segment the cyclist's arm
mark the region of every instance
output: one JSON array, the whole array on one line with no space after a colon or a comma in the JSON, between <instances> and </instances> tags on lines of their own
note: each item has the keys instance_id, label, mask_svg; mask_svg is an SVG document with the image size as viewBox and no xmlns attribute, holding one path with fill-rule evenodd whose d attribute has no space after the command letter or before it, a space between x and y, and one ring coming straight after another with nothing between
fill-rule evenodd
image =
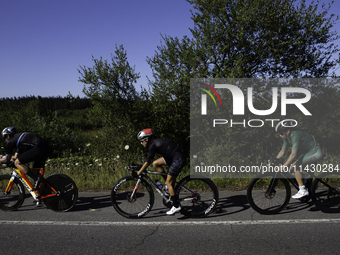
<instances>
[{"instance_id":1,"label":"cyclist's arm","mask_svg":"<svg viewBox=\"0 0 340 255\"><path fill-rule=\"evenodd\" d=\"M277 159L281 159L284 155L285 154L285 150L281 150L276 157Z\"/></svg>"},{"instance_id":2,"label":"cyclist's arm","mask_svg":"<svg viewBox=\"0 0 340 255\"><path fill-rule=\"evenodd\" d=\"M149 162L145 162L138 172L137 171L137 175L141 175L142 172L146 170L146 168L150 165Z\"/></svg>"},{"instance_id":3,"label":"cyclist's arm","mask_svg":"<svg viewBox=\"0 0 340 255\"><path fill-rule=\"evenodd\" d=\"M14 156L11 157L11 159L16 160L17 159L19 154L16 152Z\"/></svg>"},{"instance_id":4,"label":"cyclist's arm","mask_svg":"<svg viewBox=\"0 0 340 255\"><path fill-rule=\"evenodd\" d=\"M287 166L288 166L293 163L295 158L296 158L297 154L297 151L292 151L290 155L284 165Z\"/></svg>"}]
</instances>

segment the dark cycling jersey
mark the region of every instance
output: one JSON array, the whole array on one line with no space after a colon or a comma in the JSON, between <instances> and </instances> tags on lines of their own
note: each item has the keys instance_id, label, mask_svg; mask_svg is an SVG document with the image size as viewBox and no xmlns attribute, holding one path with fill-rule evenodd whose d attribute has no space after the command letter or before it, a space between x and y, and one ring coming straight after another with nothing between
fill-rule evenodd
<instances>
[{"instance_id":1,"label":"dark cycling jersey","mask_svg":"<svg viewBox=\"0 0 340 255\"><path fill-rule=\"evenodd\" d=\"M157 153L162 155L165 162L169 167L169 171L168 174L172 176L178 176L181 170L186 163L186 158L180 149L174 144L170 141L163 139L154 139L150 141L150 143L148 151L147 161L150 165L151 162L154 158L156 153Z\"/></svg>"},{"instance_id":2,"label":"dark cycling jersey","mask_svg":"<svg viewBox=\"0 0 340 255\"><path fill-rule=\"evenodd\" d=\"M31 133L18 133L14 135L8 140L8 141L6 145L6 154L8 155L12 155L13 151L15 151L19 154L20 154L29 150L35 147L43 147L47 146L47 144L42 138L35 134Z\"/></svg>"},{"instance_id":3,"label":"dark cycling jersey","mask_svg":"<svg viewBox=\"0 0 340 255\"><path fill-rule=\"evenodd\" d=\"M154 158L156 153L160 154L166 159L171 159L175 154L178 150L180 153L180 149L174 144L171 141L159 138L158 138L150 141L150 145L149 146L147 160L146 160L149 164Z\"/></svg>"}]
</instances>

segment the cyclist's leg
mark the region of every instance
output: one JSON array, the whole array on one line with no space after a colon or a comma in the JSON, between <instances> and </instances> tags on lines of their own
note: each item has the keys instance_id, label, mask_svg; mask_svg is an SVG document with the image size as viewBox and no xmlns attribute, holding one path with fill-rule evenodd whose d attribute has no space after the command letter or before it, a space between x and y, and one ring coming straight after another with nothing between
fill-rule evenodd
<instances>
[{"instance_id":1,"label":"cyclist's leg","mask_svg":"<svg viewBox=\"0 0 340 255\"><path fill-rule=\"evenodd\" d=\"M304 185L303 182L302 178L303 178L302 174L299 169L302 164L303 159L305 156L304 154L300 156L299 157L293 164L293 167L295 167L295 174L294 172L295 178L299 186L300 187Z\"/></svg>"},{"instance_id":2,"label":"cyclist's leg","mask_svg":"<svg viewBox=\"0 0 340 255\"><path fill-rule=\"evenodd\" d=\"M167 212L168 215L172 215L175 213L180 211L181 209L179 202L178 196L176 196L175 192L174 187L176 180L176 179L186 162L185 156L181 153L176 153L173 158L172 164L171 165L169 169L168 176L166 182L166 184L169 190L169 193L173 202L173 206L170 211Z\"/></svg>"},{"instance_id":3,"label":"cyclist's leg","mask_svg":"<svg viewBox=\"0 0 340 255\"><path fill-rule=\"evenodd\" d=\"M300 198L304 196L308 196L310 194L309 193L305 186L303 182L303 178L302 174L300 170L301 169L303 170L308 164L312 164L315 163L323 158L323 154L321 148L318 146L312 150L300 156L295 163L295 169L296 169L295 173L295 177L299 185L299 192L293 196L291 197L296 198Z\"/></svg>"},{"instance_id":4,"label":"cyclist's leg","mask_svg":"<svg viewBox=\"0 0 340 255\"><path fill-rule=\"evenodd\" d=\"M29 176L37 183L38 178L39 174L39 169L44 167L45 162L47 158L47 151L45 147L35 147L21 154L15 161L15 166L21 171ZM25 165L30 162L34 162L33 168L36 168L33 170L31 170Z\"/></svg>"},{"instance_id":5,"label":"cyclist's leg","mask_svg":"<svg viewBox=\"0 0 340 255\"><path fill-rule=\"evenodd\" d=\"M38 158L34 161L33 166L33 168L31 170L34 174L38 176L37 180L34 185L33 190L37 190L39 188L40 184L42 181L41 176L39 174L40 170L45 168L45 163L48 157L44 154L46 153L40 153Z\"/></svg>"},{"instance_id":6,"label":"cyclist's leg","mask_svg":"<svg viewBox=\"0 0 340 255\"><path fill-rule=\"evenodd\" d=\"M153 162L153 168L158 172L163 173L165 172L162 166L167 165L167 163L165 159L163 158L159 158ZM166 182L166 178L167 178L164 174L164 176L162 175L163 178Z\"/></svg>"},{"instance_id":7,"label":"cyclist's leg","mask_svg":"<svg viewBox=\"0 0 340 255\"><path fill-rule=\"evenodd\" d=\"M175 154L173 158L172 163L169 168L168 176L166 182L166 184L169 190L170 196L174 196L175 194L174 188L176 179L186 162L186 159L184 155L180 152L179 152Z\"/></svg>"},{"instance_id":8,"label":"cyclist's leg","mask_svg":"<svg viewBox=\"0 0 340 255\"><path fill-rule=\"evenodd\" d=\"M19 155L19 156L14 162L16 168L30 177L35 181L37 180L37 175L31 171L30 170L27 166L26 164L33 161L36 156L38 155L36 151L33 149L31 149Z\"/></svg>"}]
</instances>

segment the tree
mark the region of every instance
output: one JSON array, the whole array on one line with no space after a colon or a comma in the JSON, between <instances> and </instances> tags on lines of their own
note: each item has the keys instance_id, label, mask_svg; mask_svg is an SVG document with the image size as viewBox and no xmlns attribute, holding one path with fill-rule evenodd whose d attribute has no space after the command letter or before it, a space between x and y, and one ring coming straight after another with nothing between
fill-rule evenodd
<instances>
[{"instance_id":1,"label":"tree","mask_svg":"<svg viewBox=\"0 0 340 255\"><path fill-rule=\"evenodd\" d=\"M190 111L190 78L197 73L199 63L196 59L196 54L194 42L187 37L181 39L166 36L162 36L165 45L158 46L154 56L146 59L152 69L155 80L149 83L152 89L151 93L152 107L152 117L158 121L153 121L155 129L159 135L172 140L181 146L183 150L188 151L188 139L190 131L189 119Z\"/></svg>"},{"instance_id":2,"label":"tree","mask_svg":"<svg viewBox=\"0 0 340 255\"><path fill-rule=\"evenodd\" d=\"M148 58L148 62L152 69L154 80L149 82L152 89L152 99L159 103L154 105L153 111L163 125L158 128L169 137L171 132L176 133L182 143L188 144L186 139L189 135L189 126L190 78L276 78L280 77L294 78L307 77L316 78L334 76L334 71L340 63L338 46L332 43L340 37L332 29L338 17L329 13L331 5L327 7L318 3L307 5L305 0L186 0L193 6L192 17L195 26L190 29L193 38L185 37L181 40L176 37L164 36L154 56ZM272 152L273 144L266 145L264 141L271 141L274 135L271 129L235 129L226 132L224 137L219 142L226 141L225 147L217 149L225 154L230 151L230 160L235 159L235 155L249 155L253 152L257 155L260 150L266 153L265 147ZM271 88L274 84L266 81L254 89L256 95L253 99L258 109L269 109L271 100ZM302 85L311 89L314 97L322 94L319 84L311 85L307 82ZM332 87L334 83L323 85L327 89ZM240 85L241 90L248 89ZM295 112L291 112L291 116L296 116ZM281 86L292 86L285 84ZM253 117L249 115L244 117Z\"/></svg>"},{"instance_id":3,"label":"tree","mask_svg":"<svg viewBox=\"0 0 340 255\"><path fill-rule=\"evenodd\" d=\"M139 73L135 73L135 68L131 67L127 59L127 54L122 45L116 46L115 54L111 55L111 64L107 60L99 59L95 59L92 55L92 59L94 63L94 67L88 67L82 66L78 71L81 76L78 80L84 84L83 93L92 100L93 106L91 117L103 122L106 137L105 139L106 147L108 148L116 146L117 141L121 143L136 133L140 128L144 111L148 107L140 107L141 104L146 103L144 91L140 94L137 92L134 85L140 77Z\"/></svg>"},{"instance_id":4,"label":"tree","mask_svg":"<svg viewBox=\"0 0 340 255\"><path fill-rule=\"evenodd\" d=\"M225 0L186 0L193 5L192 18L195 25L191 32L198 46L202 63L209 72L209 77L293 77L323 77L332 75L335 67L339 64L339 55L333 58L339 51L338 46L331 43L339 38L335 31L331 30L338 18L334 14L328 15L331 5L326 8L325 5L319 6L319 1L315 4L306 5L306 1L288 0L237 0L233 1ZM319 8L323 11L318 12Z\"/></svg>"}]
</instances>

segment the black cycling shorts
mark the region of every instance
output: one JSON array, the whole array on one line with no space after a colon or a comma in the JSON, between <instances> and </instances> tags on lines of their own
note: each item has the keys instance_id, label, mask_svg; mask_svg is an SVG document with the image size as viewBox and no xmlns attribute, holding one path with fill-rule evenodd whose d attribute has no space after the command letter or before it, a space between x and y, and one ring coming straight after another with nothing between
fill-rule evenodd
<instances>
[{"instance_id":1,"label":"black cycling shorts","mask_svg":"<svg viewBox=\"0 0 340 255\"><path fill-rule=\"evenodd\" d=\"M182 152L176 152L174 156L170 159L163 158L165 162L169 167L168 175L173 176L178 176L180 172L186 163L186 158Z\"/></svg>"},{"instance_id":2,"label":"black cycling shorts","mask_svg":"<svg viewBox=\"0 0 340 255\"><path fill-rule=\"evenodd\" d=\"M34 162L33 167L34 168L44 168L45 163L48 157L49 151L49 147L40 147L36 146L38 147L33 147L33 148L19 155L18 159L20 162L21 163L25 164L30 162Z\"/></svg>"}]
</instances>

